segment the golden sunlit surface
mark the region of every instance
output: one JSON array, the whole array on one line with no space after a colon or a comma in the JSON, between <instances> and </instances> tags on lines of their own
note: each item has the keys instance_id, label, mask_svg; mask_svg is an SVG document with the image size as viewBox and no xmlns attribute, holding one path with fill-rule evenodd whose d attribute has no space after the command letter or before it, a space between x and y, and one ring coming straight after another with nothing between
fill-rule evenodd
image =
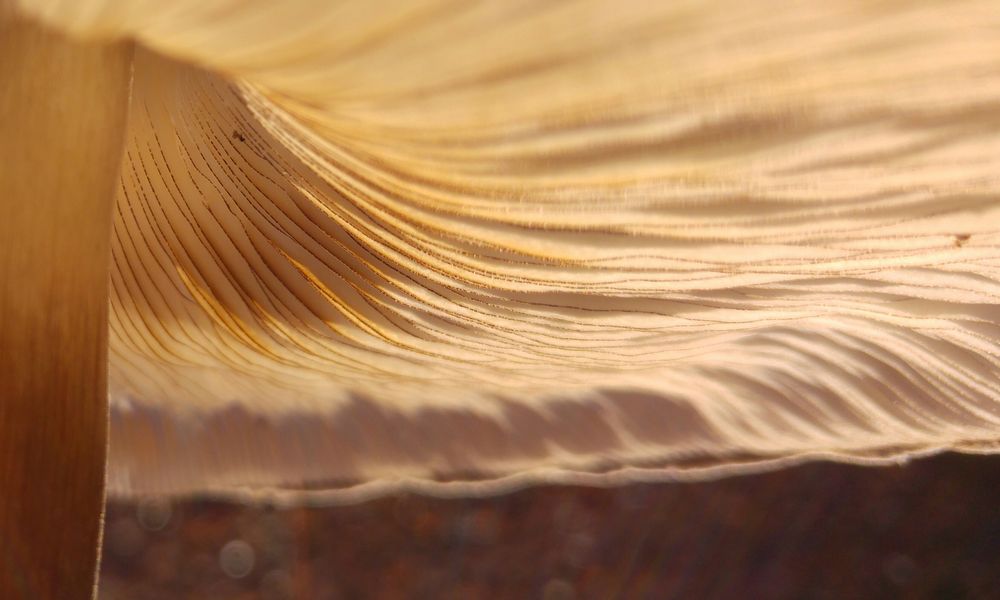
<instances>
[{"instance_id":1,"label":"golden sunlit surface","mask_svg":"<svg viewBox=\"0 0 1000 600\"><path fill-rule=\"evenodd\" d=\"M399 486L451 493L432 481L457 480L455 494L499 490L535 481L711 477L815 456L874 461L949 448L990 449L998 432L997 325L1000 137L992 134L1000 83L993 57L1000 55L1000 9L994 3L846 2L536 3L335 3L199 3L26 2L22 8L49 25L87 39L137 38L128 135L114 217L110 303L110 393L114 412L109 487L112 494L210 492L243 497L278 495L293 502L304 488L333 499L376 495Z\"/></svg>"},{"instance_id":2,"label":"golden sunlit surface","mask_svg":"<svg viewBox=\"0 0 1000 600\"><path fill-rule=\"evenodd\" d=\"M471 500L546 483L614 487L640 482L712 480L825 460L888 466L948 450L991 454L1000 448L1000 9L995 0L802 2L710 0L669 2L392 0L385 2L294 0L0 0L4 53L1 84L5 156L25 156L0 166L0 187L19 210L0 246L0 308L19 333L36 331L11 305L43 322L50 306L94 327L46 351L2 331L0 370L25 376L36 387L10 386L4 429L25 437L41 419L99 447L109 438L106 493L117 502L198 497L285 508L354 504L403 493ZM30 443L10 443L11 482L23 481L31 455L52 480L101 469L100 453L36 455ZM237 579L259 549L233 538L220 550L224 571ZM24 71L39 47L79 76L64 79L41 58L37 79ZM89 217L55 227L39 197ZM88 375L67 392L40 365ZM22 241L77 240L81 250L54 243L52 257L28 250ZM12 495L16 502L0 505L0 524L31 504L30 495ZM86 73L110 81L107 98L89 99ZM93 135L76 132L99 117L111 123ZM79 169L105 187L72 186ZM70 290L27 287L25 274ZM105 353L110 421L103 426ZM96 274L88 283L68 284L70 272ZM73 408L86 412L90 424L74 427ZM93 476L85 490L93 500L102 490ZM34 188L35 167L53 185ZM131 63L130 88L120 74Z\"/></svg>"}]
</instances>

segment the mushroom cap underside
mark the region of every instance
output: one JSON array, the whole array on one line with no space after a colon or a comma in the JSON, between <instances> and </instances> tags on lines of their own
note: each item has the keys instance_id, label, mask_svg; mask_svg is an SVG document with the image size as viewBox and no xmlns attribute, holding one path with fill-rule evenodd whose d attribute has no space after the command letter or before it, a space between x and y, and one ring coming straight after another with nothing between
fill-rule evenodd
<instances>
[{"instance_id":1,"label":"mushroom cap underside","mask_svg":"<svg viewBox=\"0 0 1000 600\"><path fill-rule=\"evenodd\" d=\"M541 481L612 483L636 479L713 477L818 458L881 463L944 449L993 451L1000 431L1000 112L1000 7L990 2L835 2L791 8L773 1L665 3L401 2L375 10L364 4L201 2L24 2L19 8L75 36L137 38L133 92L114 223L110 315L111 493L209 493L280 499L352 499L405 486L440 494L490 492Z\"/></svg>"}]
</instances>

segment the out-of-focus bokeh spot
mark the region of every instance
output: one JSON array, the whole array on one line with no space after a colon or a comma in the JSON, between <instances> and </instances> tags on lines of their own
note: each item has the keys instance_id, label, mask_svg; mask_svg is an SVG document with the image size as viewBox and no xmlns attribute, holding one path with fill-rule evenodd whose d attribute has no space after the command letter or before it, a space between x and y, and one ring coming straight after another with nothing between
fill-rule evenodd
<instances>
[{"instance_id":1,"label":"out-of-focus bokeh spot","mask_svg":"<svg viewBox=\"0 0 1000 600\"><path fill-rule=\"evenodd\" d=\"M100 590L100 600L235 599L239 600L432 599L513 599L522 600L710 598L994 598L1000 587L1000 514L995 495L1000 486L1000 457L945 455L899 467L870 468L818 463L773 473L695 484L646 484L613 489L538 487L495 498L448 500L406 495L349 506L284 511L204 501L109 505Z\"/></svg>"},{"instance_id":2,"label":"out-of-focus bokeh spot","mask_svg":"<svg viewBox=\"0 0 1000 600\"><path fill-rule=\"evenodd\" d=\"M155 498L147 498L138 502L136 510L136 517L140 526L149 531L157 531L161 530L169 523L172 513L171 505L169 501L165 499Z\"/></svg>"},{"instance_id":3,"label":"out-of-focus bokeh spot","mask_svg":"<svg viewBox=\"0 0 1000 600\"><path fill-rule=\"evenodd\" d=\"M255 558L253 548L246 542L242 540L232 540L225 545L220 552L219 559L219 563L222 570L226 575L234 579L240 579L250 574L253 569Z\"/></svg>"}]
</instances>

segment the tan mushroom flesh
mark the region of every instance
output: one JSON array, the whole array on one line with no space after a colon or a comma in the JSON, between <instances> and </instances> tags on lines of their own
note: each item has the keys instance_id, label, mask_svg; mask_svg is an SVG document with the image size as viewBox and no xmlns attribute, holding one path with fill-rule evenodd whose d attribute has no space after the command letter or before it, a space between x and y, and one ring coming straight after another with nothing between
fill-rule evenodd
<instances>
[{"instance_id":1,"label":"tan mushroom flesh","mask_svg":"<svg viewBox=\"0 0 1000 600\"><path fill-rule=\"evenodd\" d=\"M111 204L108 358L111 417L107 487L113 495L201 493L280 503L352 501L403 488L438 494L494 493L537 482L619 483L633 480L707 478L823 458L878 464L943 450L993 451L1000 436L1000 8L993 0L939 3L899 1L486 2L36 1L7 7L89 49L122 39L136 42L125 144L113 200L94 195L94 211ZM37 173L66 170L77 155L56 147ZM109 117L82 97L78 110L90 119ZM103 168L114 152L94 146L91 158ZM0 265L2 284L21 280Z\"/></svg>"}]
</instances>

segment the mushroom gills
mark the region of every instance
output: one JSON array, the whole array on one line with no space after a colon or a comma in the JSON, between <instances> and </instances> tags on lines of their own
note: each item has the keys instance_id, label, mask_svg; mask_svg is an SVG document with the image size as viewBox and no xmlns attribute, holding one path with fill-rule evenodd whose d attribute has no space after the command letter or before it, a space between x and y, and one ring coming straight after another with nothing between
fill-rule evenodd
<instances>
[{"instance_id":1,"label":"mushroom gills","mask_svg":"<svg viewBox=\"0 0 1000 600\"><path fill-rule=\"evenodd\" d=\"M1000 8L993 1L964 1L960 10L924 2L690 2L398 2L373 12L367 3L241 3L239 9L201 0L169 4L24 2L24 9L76 35L137 37L136 82L112 241L110 384L113 407L109 491L117 495L206 493L281 502L346 501L405 487L433 493L491 493L534 482L616 483L638 479L712 477L824 458L882 464L945 449L993 451L999 435L1000 285L997 111Z\"/></svg>"}]
</instances>

